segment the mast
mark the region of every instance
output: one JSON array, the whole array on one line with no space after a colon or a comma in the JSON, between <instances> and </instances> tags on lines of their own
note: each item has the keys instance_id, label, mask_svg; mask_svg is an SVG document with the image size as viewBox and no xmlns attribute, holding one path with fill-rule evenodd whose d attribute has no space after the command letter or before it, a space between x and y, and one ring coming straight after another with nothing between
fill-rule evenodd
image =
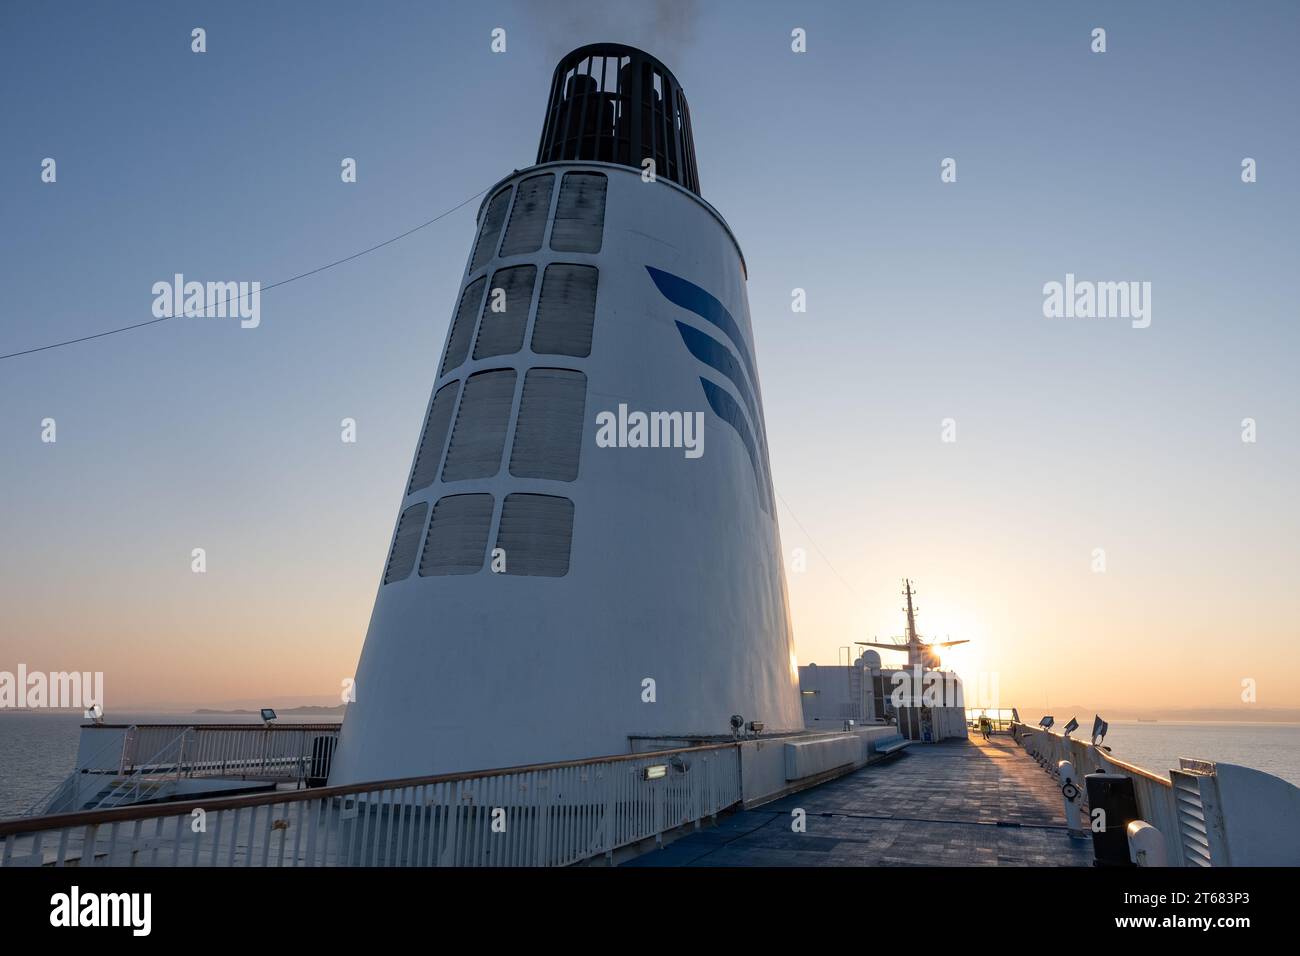
<instances>
[{"instance_id":1,"label":"mast","mask_svg":"<svg viewBox=\"0 0 1300 956\"><path fill-rule=\"evenodd\" d=\"M907 616L906 633L906 642L908 650L908 667L914 667L923 661L923 656L920 651L920 640L916 632L913 599L914 592L910 583L910 579L905 579L905 587L904 594L907 600L906 611Z\"/></svg>"}]
</instances>

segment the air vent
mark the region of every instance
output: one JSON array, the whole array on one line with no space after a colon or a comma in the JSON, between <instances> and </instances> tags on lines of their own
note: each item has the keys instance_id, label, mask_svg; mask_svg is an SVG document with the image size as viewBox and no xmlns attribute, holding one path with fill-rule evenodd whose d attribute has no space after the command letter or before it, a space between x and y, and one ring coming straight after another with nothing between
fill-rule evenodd
<instances>
[{"instance_id":1,"label":"air vent","mask_svg":"<svg viewBox=\"0 0 1300 956\"><path fill-rule=\"evenodd\" d=\"M1200 781L1198 776L1172 770L1170 774L1177 815L1177 822L1183 854L1184 866L1209 867L1213 866L1209 828L1201 792Z\"/></svg>"},{"instance_id":2,"label":"air vent","mask_svg":"<svg viewBox=\"0 0 1300 956\"><path fill-rule=\"evenodd\" d=\"M581 446L585 404L586 376L581 371L561 369L533 368L526 375L510 463L510 473L517 477L572 481L577 478Z\"/></svg>"},{"instance_id":3,"label":"air vent","mask_svg":"<svg viewBox=\"0 0 1300 956\"><path fill-rule=\"evenodd\" d=\"M572 264L556 263L547 267L543 279L532 340L532 352L540 354L560 354L581 357L590 356L597 294L598 271L595 267Z\"/></svg>"},{"instance_id":4,"label":"air vent","mask_svg":"<svg viewBox=\"0 0 1300 956\"><path fill-rule=\"evenodd\" d=\"M384 579L385 585L407 578L412 571L428 507L427 502L421 502L406 509L401 514L387 564Z\"/></svg>"},{"instance_id":5,"label":"air vent","mask_svg":"<svg viewBox=\"0 0 1300 956\"><path fill-rule=\"evenodd\" d=\"M493 512L493 497L489 494L466 494L443 497L437 501L429 527L419 569L420 576L471 574L482 569Z\"/></svg>"},{"instance_id":6,"label":"air vent","mask_svg":"<svg viewBox=\"0 0 1300 956\"><path fill-rule=\"evenodd\" d=\"M504 551L505 573L513 575L558 577L567 574L569 566L574 507L571 499L555 496L517 493L506 496L496 546Z\"/></svg>"},{"instance_id":7,"label":"air vent","mask_svg":"<svg viewBox=\"0 0 1300 956\"><path fill-rule=\"evenodd\" d=\"M525 179L519 184L506 233L500 252L502 257L538 251L541 246L549 214L550 201L555 175L548 173Z\"/></svg>"},{"instance_id":8,"label":"air vent","mask_svg":"<svg viewBox=\"0 0 1300 956\"><path fill-rule=\"evenodd\" d=\"M478 373L469 377L466 382L442 475L443 482L494 476L499 469L513 401L516 373L513 369L497 369Z\"/></svg>"},{"instance_id":9,"label":"air vent","mask_svg":"<svg viewBox=\"0 0 1300 956\"><path fill-rule=\"evenodd\" d=\"M447 435L448 428L455 404L458 382L452 382L439 389L430 405L407 492L409 494L428 486L436 477Z\"/></svg>"},{"instance_id":10,"label":"air vent","mask_svg":"<svg viewBox=\"0 0 1300 956\"><path fill-rule=\"evenodd\" d=\"M452 325L440 374L444 375L449 371L459 366L465 359L474 336L475 327L486 284L486 277L481 277L465 288Z\"/></svg>"},{"instance_id":11,"label":"air vent","mask_svg":"<svg viewBox=\"0 0 1300 956\"><path fill-rule=\"evenodd\" d=\"M536 265L526 265L497 270L489 287L473 355L476 360L491 356L517 353L522 348L536 276ZM504 311L493 311L499 301Z\"/></svg>"},{"instance_id":12,"label":"air vent","mask_svg":"<svg viewBox=\"0 0 1300 956\"><path fill-rule=\"evenodd\" d=\"M478 239L477 239L471 261L470 272L476 271L493 258L511 199L511 188L506 188L493 197L489 204Z\"/></svg>"},{"instance_id":13,"label":"air vent","mask_svg":"<svg viewBox=\"0 0 1300 956\"><path fill-rule=\"evenodd\" d=\"M596 173L568 173L563 177L551 239L552 250L591 253L599 253L602 243L607 185L607 176Z\"/></svg>"}]
</instances>

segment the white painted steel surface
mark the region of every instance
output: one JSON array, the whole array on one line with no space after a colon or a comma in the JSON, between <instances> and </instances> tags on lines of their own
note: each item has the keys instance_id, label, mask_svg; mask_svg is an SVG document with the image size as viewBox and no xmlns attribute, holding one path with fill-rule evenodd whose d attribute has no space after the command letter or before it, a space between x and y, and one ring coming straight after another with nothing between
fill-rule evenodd
<instances>
[{"instance_id":1,"label":"white painted steel surface","mask_svg":"<svg viewBox=\"0 0 1300 956\"><path fill-rule=\"evenodd\" d=\"M403 496L398 511L451 494L491 493L496 503L488 549L495 544L504 496L521 492L563 496L574 503L571 557L564 577L534 577L490 572L421 576L418 571L379 588L330 780L334 784L588 757L628 751L628 736L727 734L731 715L762 721L770 732L802 728L792 635L765 452L753 463L736 430L711 409L700 380L706 378L740 405L759 445L765 444L761 412L755 422L737 385L691 354L678 323L716 339L740 367L754 361L743 264L737 245L719 215L698 197L668 182L644 183L636 171L601 163L553 163L520 172L488 193L479 220L501 190L542 171L556 174L546 230L539 251L491 259L464 274L462 288L508 265L536 264L539 290L548 264L594 265L600 272L590 356L534 354L530 349L539 293L534 293L521 352L453 363L430 390L492 368L519 371L501 466L493 477L434 483ZM588 378L578 477L573 482L512 477L508 467L524 372L532 367L577 369ZM597 448L595 416L622 403L632 411L704 411L704 454L692 460L679 448ZM600 252L551 251L550 234L562 177L575 170L609 177ZM717 299L735 321L740 342L661 292L647 266L675 277ZM643 702L643 680L655 681L656 702ZM761 402L759 384L743 372L756 402ZM439 369L441 356L430 356L431 375Z\"/></svg>"}]
</instances>

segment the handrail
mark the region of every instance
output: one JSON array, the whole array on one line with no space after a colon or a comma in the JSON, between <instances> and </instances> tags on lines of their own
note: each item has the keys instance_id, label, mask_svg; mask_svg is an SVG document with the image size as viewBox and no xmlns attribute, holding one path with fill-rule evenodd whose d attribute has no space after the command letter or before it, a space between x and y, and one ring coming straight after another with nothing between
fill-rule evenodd
<instances>
[{"instance_id":1,"label":"handrail","mask_svg":"<svg viewBox=\"0 0 1300 956\"><path fill-rule=\"evenodd\" d=\"M384 780L291 791L278 791L240 796L189 800L183 801L185 808L200 808L209 811L289 804L413 787L593 765L641 760L690 753L738 748L740 741L638 753L602 756L583 759L445 774ZM148 804L50 815L13 821L0 821L0 838L61 828L104 823L117 823L177 815L179 800L166 803Z\"/></svg>"},{"instance_id":2,"label":"handrail","mask_svg":"<svg viewBox=\"0 0 1300 956\"><path fill-rule=\"evenodd\" d=\"M127 729L134 728L143 729L181 727L200 729L266 731L278 732L283 731L305 731L336 730L341 727L341 722L268 724L252 723L227 723L187 722L180 721L164 723L113 724L82 724L80 729Z\"/></svg>"}]
</instances>

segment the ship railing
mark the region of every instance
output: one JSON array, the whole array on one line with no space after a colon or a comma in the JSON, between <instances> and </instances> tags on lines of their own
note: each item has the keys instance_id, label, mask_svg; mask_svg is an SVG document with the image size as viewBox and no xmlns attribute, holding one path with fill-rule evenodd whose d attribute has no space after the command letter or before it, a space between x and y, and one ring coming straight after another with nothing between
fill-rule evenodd
<instances>
[{"instance_id":1,"label":"ship railing","mask_svg":"<svg viewBox=\"0 0 1300 956\"><path fill-rule=\"evenodd\" d=\"M1063 760L1070 761L1078 781L1090 773L1113 773L1126 775L1132 782L1141 819L1158 829L1165 842L1170 865L1179 866L1186 865L1180 829L1177 799L1171 780L1112 756L1108 751L1085 740L1062 736L1039 727L1016 724L1013 729L1016 740L1054 777L1058 776L1058 763ZM1078 798L1084 802L1085 822L1087 826L1086 789Z\"/></svg>"},{"instance_id":2,"label":"ship railing","mask_svg":"<svg viewBox=\"0 0 1300 956\"><path fill-rule=\"evenodd\" d=\"M103 750L77 770L124 775L228 776L304 780L312 776L312 763L321 759L321 738L332 743L338 736L339 723L320 724L203 724L83 725L83 734L101 734L120 741L120 755L105 762Z\"/></svg>"},{"instance_id":3,"label":"ship railing","mask_svg":"<svg viewBox=\"0 0 1300 956\"><path fill-rule=\"evenodd\" d=\"M616 851L702 822L742 802L739 743L725 743L502 769L209 799L155 803L0 822L0 866L392 866L560 866L613 857Z\"/></svg>"}]
</instances>

